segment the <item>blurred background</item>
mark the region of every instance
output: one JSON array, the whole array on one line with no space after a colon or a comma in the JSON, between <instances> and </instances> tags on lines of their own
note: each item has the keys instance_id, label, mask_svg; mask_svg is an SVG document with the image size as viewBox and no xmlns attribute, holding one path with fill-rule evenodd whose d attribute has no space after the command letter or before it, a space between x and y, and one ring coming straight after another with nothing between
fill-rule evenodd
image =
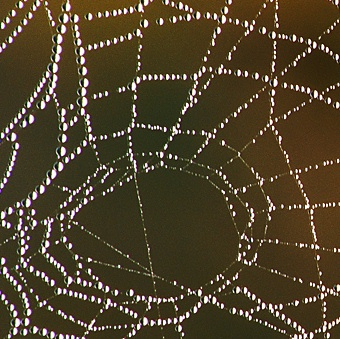
<instances>
[{"instance_id":1,"label":"blurred background","mask_svg":"<svg viewBox=\"0 0 340 339\"><path fill-rule=\"evenodd\" d=\"M90 0L8 1L0 7L0 166L2 178L0 189L0 257L4 258L0 273L0 336L4 338L73 335L78 338L279 338L305 336L309 338L339 338L340 247L339 148L340 144L339 87L340 18L338 1L324 0L265 1L253 0L214 1L200 0L166 1Z\"/></svg>"}]
</instances>

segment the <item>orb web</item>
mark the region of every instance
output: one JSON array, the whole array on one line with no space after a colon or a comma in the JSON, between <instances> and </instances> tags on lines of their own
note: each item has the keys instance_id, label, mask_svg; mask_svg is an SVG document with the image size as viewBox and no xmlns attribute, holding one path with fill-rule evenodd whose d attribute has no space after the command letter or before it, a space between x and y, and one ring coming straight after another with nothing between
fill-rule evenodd
<instances>
[{"instance_id":1,"label":"orb web","mask_svg":"<svg viewBox=\"0 0 340 339\"><path fill-rule=\"evenodd\" d=\"M1 103L0 140L0 199L1 233L0 248L0 332L2 337L40 336L50 338L158 338L255 337L329 338L338 336L340 277L337 271L340 252L338 227L340 204L337 188L339 181L339 73L339 4L338 0L310 1L189 1L152 0L130 1L30 1L7 2L1 11L0 36Z\"/></svg>"}]
</instances>

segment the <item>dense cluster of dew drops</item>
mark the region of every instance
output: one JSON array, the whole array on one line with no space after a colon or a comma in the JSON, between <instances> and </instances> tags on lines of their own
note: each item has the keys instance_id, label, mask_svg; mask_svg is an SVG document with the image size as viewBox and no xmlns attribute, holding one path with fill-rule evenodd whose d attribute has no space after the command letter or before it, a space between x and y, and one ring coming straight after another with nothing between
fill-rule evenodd
<instances>
[{"instance_id":1,"label":"dense cluster of dew drops","mask_svg":"<svg viewBox=\"0 0 340 339\"><path fill-rule=\"evenodd\" d=\"M234 20L227 16L234 1L228 0L217 12L201 12L182 2L163 0L159 5L177 11L177 15L148 20L143 14L146 7L152 5L153 0L142 0L125 8L79 15L72 10L72 0L61 3L59 13L53 13L48 0L23 1L17 2L0 24L1 31L6 31L19 12L25 11L25 17L0 44L0 58L35 17L37 11L46 11L53 43L51 61L30 96L0 134L0 145L10 144L12 148L6 169L0 180L0 199L16 168L16 160L21 151L20 130L30 128L36 121L34 112L45 110L48 105L54 106L59 122L58 146L56 150L56 160L39 184L29 194L0 212L2 233L9 229L15 229L14 235L2 240L1 246L13 240L17 242L18 263L14 266L9 265L6 257L0 258L0 303L4 305L11 319L7 338L34 335L50 338L85 338L107 330L124 331L122 337L135 337L145 327L174 328L179 338L186 337L185 323L208 304L235 317L241 317L250 322L255 322L283 335L298 338L331 337L331 330L340 323L340 316L326 321L328 296L339 297L340 285L330 286L324 282L319 261L324 252L340 253L340 248L326 248L319 245L314 219L314 212L319 209L340 208L340 201L313 203L305 191L301 173L340 166L340 158L336 156L303 168L296 168L290 164L290 155L285 149L285 141L277 128L277 123L284 123L314 101L319 101L339 111L340 103L329 94L339 88L340 82L333 84L321 91L305 86L285 82L280 79L315 50L325 53L338 65L340 61L339 55L320 41L321 37L330 33L339 26L340 18L320 34L319 40L275 32L280 28L278 0L264 1L253 21ZM166 170L183 171L207 181L224 197L231 219L235 220L237 212L227 198L233 194L248 213L248 222L242 233L235 223L239 244L235 260L242 268L227 277L227 270L213 277L200 288L192 288L159 276L153 268L152 248L148 242L146 223L142 223L148 255L149 267L141 267L133 273L146 275L153 282L154 294L144 295L133 289L120 290L103 282L87 265L93 261L105 266L105 262L79 255L73 249L73 245L66 235L54 240L50 237L57 220L62 234L77 221L73 219L85 205L90 205L99 196L104 197L115 193L116 189L130 182L134 182L138 198L138 175L154 172L161 168ZM200 68L192 74L144 74L141 53L143 46L143 33L153 26L175 25L182 21L190 22L205 20L216 23L206 53L202 56ZM232 121L238 119L260 96L262 92L268 93L271 102L267 122L242 149L235 149L224 139L219 141L219 146L235 153L228 163L239 160L253 173L253 183L236 187L222 170L199 162L199 155L216 139L216 135ZM186 130L182 128L182 119L201 99L213 80L219 77L231 77L248 78L263 84L262 88L234 111L229 113L211 130ZM244 27L244 33L230 51L225 54L225 59L231 60L239 45L255 31L272 41L271 74L250 73L245 69L231 69L221 65L215 68L207 66L211 51L218 37L224 30L225 24ZM115 89L89 94L88 89L91 80L88 76L87 55L106 48L112 48L131 40L138 40L135 76L130 83ZM160 125L143 124L137 121L138 112L137 107L139 84L147 82L173 82L191 80L191 88L175 123L171 129ZM98 168L78 187L61 187L69 197L61 203L59 212L42 220L36 220L33 204L43 196L56 179L85 149L91 149L98 159ZM238 284L239 271L248 267L257 267L281 278L314 288L315 293L298 300L294 299L284 304L263 300L247 286ZM252 236L251 230L258 214L263 214L268 224L276 210L302 210L308 214L313 243L292 243L266 237L266 224L262 240ZM273 268L258 265L258 250L265 242L277 246L289 246L315 251L314 262L318 275L318 282L305 281L298 276L292 276ZM91 125L91 114L87 110L88 102L111 96L111 91L131 93L131 121L126 129L106 135L96 135ZM289 170L271 177L264 177L243 158L243 153L250 145L255 144L268 132L274 136ZM70 30L72 31L77 70L79 77L78 99L67 107L61 107L55 89L58 85L59 63L63 56L64 35ZM80 21L112 20L138 13L140 17L139 26L132 32L93 44L83 45L79 25ZM129 165L119 180L102 191L96 190L96 183L107 181L115 170L115 162L100 163L97 147L98 141L123 137L128 139L125 157ZM156 152L148 152L141 155L154 160L139 166L134 150L132 132L135 128L168 133L167 142ZM273 183L285 176L292 177L305 203L275 205L264 187L266 183ZM323 323L310 330L285 313L287 308L301 304L312 304L320 301ZM64 282L60 285L46 269L41 270L30 263L34 254L27 255L30 236L40 224L46 228L38 251L51 268L57 269ZM39 309L45 309L55 317L78 325L84 330L82 335L57 331L34 324L33 315ZM99 311L91 321L82 321L82 310L75 314L70 314L51 305L49 300L62 295L74 300L82 300ZM176 135L202 136L204 141L191 158L184 158L167 151ZM274 115L277 88L304 93L309 97L279 117ZM276 70L278 40L286 40L306 48L278 74ZM71 274L50 252L50 248L58 244L64 246L71 254L78 270ZM130 322L97 325L97 317L113 308L129 316ZM242 296L253 302L253 307L230 307L218 298L224 291ZM242 194L256 186L268 205L261 211L256 211L250 203L243 199ZM69 131L84 121L85 137L77 147L70 149L65 148ZM274 31L257 25L257 20L268 5L275 6ZM49 297L41 296L26 279L26 273L36 277L54 292ZM156 287L158 279L178 289L178 294L159 298ZM172 305L175 314L171 317L162 316L159 306L164 304ZM83 225L78 226L105 246L110 246L109 239L102 239ZM191 307L184 311L178 309L177 302L190 297ZM19 297L15 301L1 287L6 282ZM132 259L129 254L111 246L112 251L118 252L121 256L138 264L138 259ZM263 316L263 311L281 322L274 324ZM70 120L66 119L67 112L74 109L79 113ZM143 221L143 206L140 200L139 210ZM339 7L338 1L329 1L332 6ZM77 292L77 285L89 292ZM11 221L13 214L17 216L16 223ZM136 303L145 306L136 310ZM157 313L149 313L152 308Z\"/></svg>"}]
</instances>

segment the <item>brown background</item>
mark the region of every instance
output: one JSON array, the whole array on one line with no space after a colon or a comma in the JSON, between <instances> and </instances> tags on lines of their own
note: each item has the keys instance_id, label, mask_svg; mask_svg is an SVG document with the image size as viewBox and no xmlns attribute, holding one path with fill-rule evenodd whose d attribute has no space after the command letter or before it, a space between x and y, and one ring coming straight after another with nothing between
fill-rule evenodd
<instances>
[{"instance_id":1,"label":"brown background","mask_svg":"<svg viewBox=\"0 0 340 339\"><path fill-rule=\"evenodd\" d=\"M317 290L308 286L309 282L318 283L314 250L265 243L258 251L258 264L303 279L306 283L300 284L260 269L237 264L224 271L236 258L239 240L223 195L205 180L184 172L160 169L148 174L139 173L138 180L154 272L165 280L156 282L158 296L178 296L181 289L172 285L173 280L194 290L202 285L205 293L213 293L219 285L210 286L209 281L223 271L227 280L237 271L241 272L236 284L215 295L228 309L234 307L246 310L255 305L243 296L233 293L233 286L245 286L267 303L282 303L286 305L283 312L308 330L318 329L322 323L321 302L288 306L290 302L319 294ZM257 213L252 232L255 239L277 239L295 244L312 242L309 214L303 209L274 211L264 236L266 203L250 170L253 166L264 179L283 173L282 177L272 183L267 181L263 188L275 206L303 204L302 195L285 162L284 157L272 133L267 132L241 154L247 165L238 160L228 164L233 153L217 143L223 139L239 151L267 124L270 108L268 86L257 100L227 125L197 158L197 162L216 168L221 167L234 187L255 184L253 188L238 194L242 201L248 201ZM115 172L104 185L94 182L96 199L80 211L75 218L78 223L145 267L149 266L136 189L133 181L116 188L114 193L101 198L100 193L128 171L129 162L121 158L128 152L126 136L97 142L98 160L89 147L60 174L54 183L32 206L37 212L36 219L40 221L48 216L55 217L59 212L59 204L68 197L57 186L79 187L99 164L114 164ZM209 44L216 22L204 19L159 26L154 23L158 17L168 18L181 12L156 0L144 10L150 26L144 31L141 74L193 74L202 64L202 58ZM16 41L0 54L0 131L6 127L28 98L50 61L53 33L42 5ZM108 134L126 129L131 119L131 92L119 94L116 89L129 83L135 75L137 41L134 37L132 41L86 53L90 95L107 90L111 95L99 100L90 100L86 111L90 114L94 135ZM317 100L276 124L293 170L339 158L340 111ZM57 159L55 151L58 146L58 120L55 106L51 102L43 112L35 107L29 110L35 117L35 123L25 129L15 128L21 146L10 182L0 195L0 211L24 198L42 181ZM64 233L74 245L71 252L61 245L53 245L49 250L73 275L77 267L71 253L94 258L103 264L87 264L106 285L123 292L116 302L131 304L131 299L124 294L132 287L137 294L154 295L151 278L119 269L117 265L135 271L138 267L74 225ZM270 3L259 19L252 34L241 42L230 63L224 57L246 30L240 25L225 23L206 64L215 68L223 63L226 68L269 74L272 55L272 41L258 32L259 26L273 27L274 4ZM263 82L231 76L216 77L199 101L182 120L182 128L209 131L263 86ZM170 127L175 123L193 82L188 76L188 80L164 81L146 81L138 86L137 122ZM280 71L305 49L306 45L279 40L277 48L277 74L279 81L307 86L320 92L339 81L339 64L317 49L281 78ZM201 310L183 323L185 338L280 338L286 336L264 326L205 304ZM279 1L279 32L315 39L339 17L339 10L331 1L321 0ZM25 276L35 292L26 287L33 311L31 325L81 336L85 329L36 306L35 295L50 299L50 304L89 322L98 312L99 306L67 297L54 296L54 290L26 272ZM131 32L139 26L140 14L136 13L114 18L85 20L83 15L135 5L133 1L71 0L72 12L82 17L79 26L84 46ZM340 166L336 164L301 174L300 178L312 204L339 201ZM66 107L77 99L78 78L72 36L69 30L64 39L56 92L61 106ZM339 207L315 209L314 218L319 245L326 249L340 248ZM28 253L36 267L56 279L58 287L66 287L62 276L38 252L44 229L42 224L30 232L30 249ZM170 134L136 128L132 133L134 153L159 151ZM319 263L324 284L329 288L340 282L338 253L322 250ZM277 87L274 117L280 116L303 101L309 101L309 95ZM252 21L261 6L262 1L234 0L226 18ZM201 136L179 136L170 144L169 151L184 158L192 157L204 140ZM17 263L17 241L7 241L16 231L0 229L0 256L6 257L9 269ZM113 309L97 317L97 326L124 323L131 324L139 322ZM136 338L179 338L172 324L163 329L144 327ZM225 2L184 0L184 2L202 13L209 11L218 13ZM242 233L249 217L244 207L231 192L228 197L237 210L236 227ZM67 149L73 149L84 137L84 122L80 116L80 122L68 132ZM268 311L262 311L256 317L292 334L297 331L270 315ZM26 6L0 34L0 41L4 41L27 12L33 1L28 1ZM339 54L339 26L319 41ZM0 275L0 288L22 312L21 302L11 286ZM328 296L326 321L339 317L339 298ZM0 304L0 333L3 337L10 328L10 316L4 305ZM0 173L5 171L11 149L10 142L0 143ZM126 330L89 333L88 338L120 338L128 335ZM178 302L179 313L188 311L200 297L190 296ZM16 2L7 0L0 8L0 18L4 18ZM174 317L174 309L167 304L160 304L162 317ZM56 21L61 9L61 1L50 1L50 8ZM60 238L60 223L54 222L51 239ZM139 156L140 169L145 161L156 162L155 158ZM334 101L339 100L339 88L328 94ZM103 295L97 291L74 286L76 290ZM137 304L130 307L143 314L144 304ZM340 330L336 327L330 331L334 338L340 337ZM190 173L200 173L200 167L188 166ZM67 120L78 114L75 109L67 112ZM147 316L156 319L157 314L154 306ZM7 218L15 226L18 217L12 216ZM221 185L215 175L211 180ZM179 168L180 163L168 162Z\"/></svg>"}]
</instances>

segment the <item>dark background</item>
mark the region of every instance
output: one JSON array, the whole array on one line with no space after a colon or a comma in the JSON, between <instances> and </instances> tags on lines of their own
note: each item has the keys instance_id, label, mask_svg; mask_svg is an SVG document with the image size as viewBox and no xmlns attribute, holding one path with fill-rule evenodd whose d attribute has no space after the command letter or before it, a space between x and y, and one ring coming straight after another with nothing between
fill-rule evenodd
<instances>
[{"instance_id":1,"label":"dark background","mask_svg":"<svg viewBox=\"0 0 340 339\"><path fill-rule=\"evenodd\" d=\"M167 132L135 127L131 133L133 151L138 164L137 180L142 207L139 203L135 181L125 181L133 172L127 153L128 135L112 137L113 133L126 131L131 122L132 92L119 93L117 89L130 83L136 75L138 38L85 53L89 82L87 112L90 116L96 150L87 147L68 164L41 196L28 208L16 206L40 185L57 160L60 130L56 104L52 100L43 111L36 106L43 94L39 95L27 112L36 118L33 124L23 129L14 119L34 90L51 60L52 37L56 28L49 24L46 8L41 4L21 34L0 53L0 130L7 134L6 128L13 121L20 148L9 182L0 195L0 212L13 205L16 213L22 209L29 249L25 255L30 264L57 281L53 288L21 267L15 269L19 259L17 230L18 214L6 215L0 231L0 256L7 259L6 266L23 287L33 312L27 330L34 326L81 337L87 329L56 314L57 308L88 324L96 317L96 327L127 324L129 329L105 329L89 332L88 338L123 338L145 316L149 319L176 317L175 304L179 315L189 311L191 316L182 323L185 338L280 338L303 332L270 313L270 305L285 305L281 312L308 331L315 331L315 338L323 337L322 307L326 307L326 324L339 317L339 298L333 287L340 282L339 231L339 144L340 126L339 109L333 104L339 100L339 88L330 90L331 105L319 100L310 101L311 95L282 87L282 82L308 87L320 93L339 81L339 63L318 48L302 59L283 76L281 71L307 48L307 44L277 39L276 71L272 74L273 40L257 31L264 25L270 32L274 27L275 4L270 2L257 19L263 1L235 0L229 6L226 24L202 17L208 11L220 14L225 1L182 1L203 14L200 20L182 21L172 24L167 20L173 15L185 15L185 11L153 1L142 14L150 23L143 31L140 76L152 74L185 74L188 78L171 81L142 81L137 88L137 123L168 128ZM332 1L322 0L278 1L279 33L310 39L326 46L335 54L340 52L339 27L317 39L339 17L339 9ZM80 15L79 29L84 47L132 32L139 27L141 13L98 19L96 13L137 5L134 1L71 0L71 13ZM68 22L59 66L56 93L61 108L67 108L67 122L78 116L78 122L66 132L68 139L65 146L70 153L86 137L84 119L77 111L79 79L70 21ZM193 82L190 76L204 65L214 70L222 64L233 73L229 75L215 76L196 104L182 117L181 130L196 130L196 135L177 135L170 144L164 160L168 168L161 167L155 152L160 151L170 135L169 130L176 123ZM43 221L48 217L53 218L48 252L64 266L69 276L101 282L109 287L109 292L101 291L99 287L67 286L62 271L52 266L39 251L47 228ZM274 124L282 139L281 149L270 128L259 137L258 132L267 125L270 114L270 85L261 81L234 75L236 69L279 78L272 118L280 117ZM60 222L56 217L73 209L84 197L84 184L101 164L115 169L103 183L99 182L105 170L89 180L95 198L73 217ZM118 305L100 313L101 305L68 296L55 296L56 286L103 298L109 298ZM205 140L200 131L210 131L258 92L260 97L226 124L197 156L197 151ZM136 334L136 338L180 338L174 324L163 326L145 326ZM287 207L306 203L296 178L289 170L301 169L300 179L311 204L322 204L314 210L314 225L320 250L314 251L310 211L303 207ZM234 289L238 286L246 288L268 306L252 315L256 322L229 312L233 307L246 311L256 307L256 303ZM174 297L176 302L151 303L151 310L128 294L131 288L136 295L155 296L155 289L150 275L149 246L158 297ZM1 274L0 289L17 308L20 320L25 318L22 300L10 281ZM5 42L35 2L29 0L0 34L0 41ZM4 338L11 330L13 317L4 302L0 304L0 335ZM13 143L2 138L0 146L0 173L6 173ZM203 305L197 314L191 312L201 297L195 295L200 287L205 295L216 296L223 309L211 304ZM245 250L249 259L256 253L259 267L243 265L236 260L239 252ZM234 20L256 20L254 32L240 40L247 29ZM61 1L52 0L48 6L56 23L61 12ZM202 59L209 47L214 29L219 25L221 29L206 63ZM0 5L0 18L5 18L16 3L8 0ZM323 306L318 296L320 280L329 291ZM72 201L60 208L69 195L62 187L74 190L81 187ZM246 203L255 210L254 225L246 230L249 219ZM120 305L136 311L139 316L135 319L121 311ZM284 120L283 115L305 101L305 106ZM215 168L225 174L236 193L215 173ZM220 291L220 287L237 273L239 278ZM39 300L46 299L55 311L39 306ZM340 337L340 329L336 326L328 331L334 338ZM110 96L94 100L93 95L107 90ZM251 168L266 180L261 188ZM254 238L253 244L239 239L238 233ZM268 213L268 197L278 209ZM237 46L231 61L225 59L232 47ZM157 168L147 174L143 168L146 163ZM199 89L210 76L208 71L200 80ZM90 22L83 17L91 11L95 18ZM166 19L163 27L155 24L159 17ZM179 156L182 160L167 159L170 153ZM65 236L72 249L59 242ZM289 154L290 168L285 160L283 149ZM111 186L115 188L114 193L101 194ZM302 302L309 297L317 297L312 303ZM30 223L33 218L39 223L34 228ZM99 135L108 135L107 140L99 140ZM194 155L196 164L187 164ZM231 160L241 150L242 157ZM232 219L231 204L237 216ZM220 146L223 139L230 148ZM271 243L271 239L278 239L279 244ZM290 278L302 278L301 283Z\"/></svg>"}]
</instances>

